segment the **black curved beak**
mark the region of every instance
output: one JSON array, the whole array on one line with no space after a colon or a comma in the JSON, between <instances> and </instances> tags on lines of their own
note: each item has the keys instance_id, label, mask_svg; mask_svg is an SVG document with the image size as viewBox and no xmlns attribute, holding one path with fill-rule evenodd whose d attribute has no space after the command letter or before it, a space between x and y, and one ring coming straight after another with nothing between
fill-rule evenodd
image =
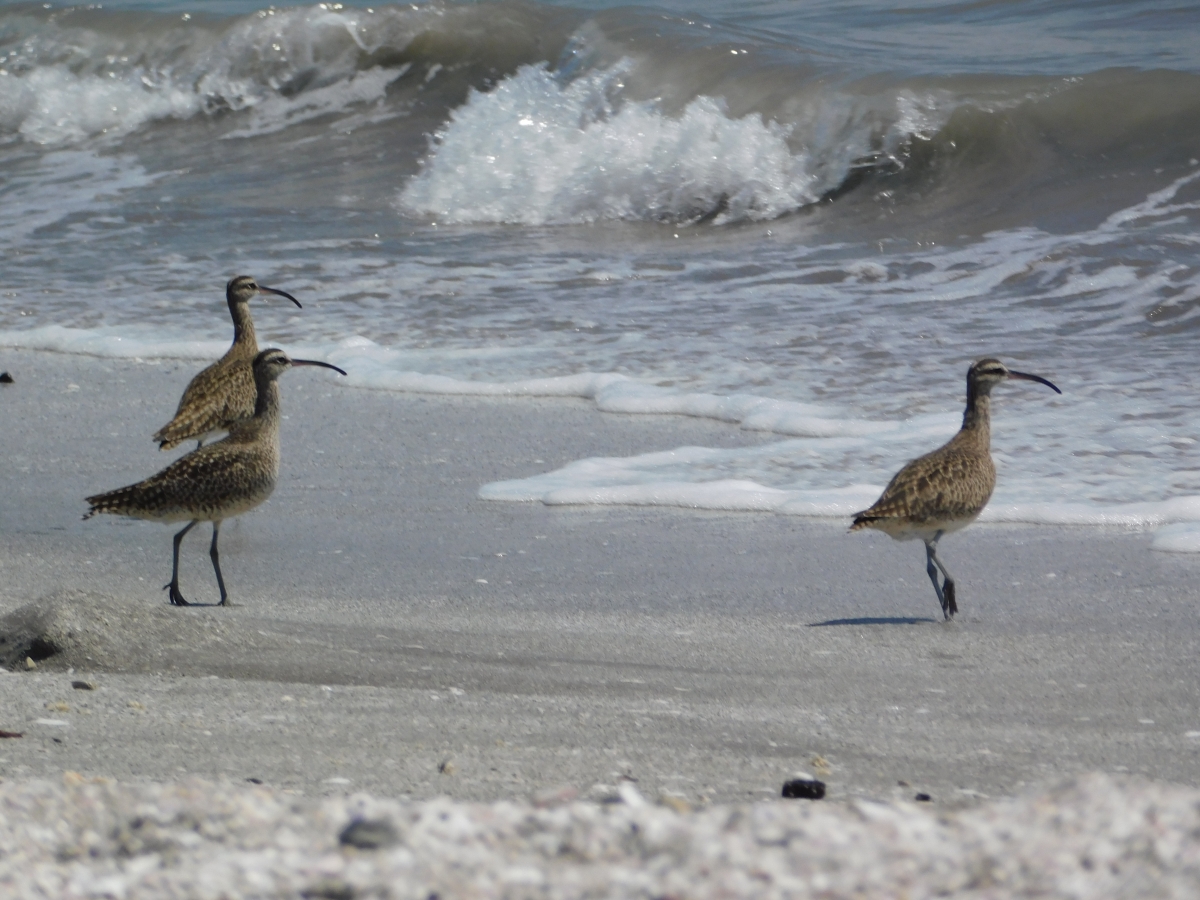
<instances>
[{"instance_id":1,"label":"black curved beak","mask_svg":"<svg viewBox=\"0 0 1200 900\"><path fill-rule=\"evenodd\" d=\"M303 308L299 301L290 294L285 291L260 285L258 290L261 292L273 294L284 297L293 302L298 308Z\"/></svg>"},{"instance_id":2,"label":"black curved beak","mask_svg":"<svg viewBox=\"0 0 1200 900\"><path fill-rule=\"evenodd\" d=\"M1016 371L1009 369L1009 377L1024 380L1034 381L1045 385L1049 387L1060 395L1062 392L1058 387L1045 378L1035 375Z\"/></svg>"},{"instance_id":3,"label":"black curved beak","mask_svg":"<svg viewBox=\"0 0 1200 900\"><path fill-rule=\"evenodd\" d=\"M291 359L292 366L317 366L332 369L338 372L344 376L348 374L344 370L334 365L325 362L302 359Z\"/></svg>"}]
</instances>

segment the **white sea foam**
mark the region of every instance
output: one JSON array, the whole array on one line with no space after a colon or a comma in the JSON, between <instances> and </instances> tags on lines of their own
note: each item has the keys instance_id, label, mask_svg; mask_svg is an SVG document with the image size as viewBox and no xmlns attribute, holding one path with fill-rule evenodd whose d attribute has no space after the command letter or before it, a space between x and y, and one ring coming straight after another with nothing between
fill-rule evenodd
<instances>
[{"instance_id":1,"label":"white sea foam","mask_svg":"<svg viewBox=\"0 0 1200 900\"><path fill-rule=\"evenodd\" d=\"M213 109L256 110L254 117L233 136L248 136L281 130L293 124L381 98L387 85L407 69L357 71L359 55L377 50L381 40L398 39L401 48L407 40L404 24L421 17L400 9L378 19L369 10L338 10L322 5L283 10L268 9L240 19L226 30L181 29L173 34L113 35L68 25L45 30L9 55L6 68L0 68L0 134L17 134L29 142L51 145L69 144L96 137L121 137L159 119L185 119Z\"/></svg>"},{"instance_id":2,"label":"white sea foam","mask_svg":"<svg viewBox=\"0 0 1200 900\"><path fill-rule=\"evenodd\" d=\"M594 463L484 490L484 496L552 503L621 503L844 516L868 505L899 465L947 440L960 422L964 370L971 357L994 354L1059 383L1063 397L1027 383L997 389L993 441L1000 483L983 520L1153 528L1199 520L1200 471L1195 466L1200 424L1193 390L1178 382L1192 320L1200 314L1200 273L1185 250L1191 226L1179 222L1200 178L1190 171L1097 228L1067 235L1020 227L941 247L802 245L751 235L729 251L705 236L623 255L600 248L546 250L544 234L508 228L510 259L478 258L476 244L444 229L409 237L402 253L382 252L379 239L313 230L288 241L261 241L236 265L300 296L306 309L256 308L261 341L347 368L345 386L448 395L578 397L609 413L702 417L794 440L768 440L756 447ZM120 196L123 184L155 183L127 159L67 152L18 177L0 214L0 239L9 228L18 246L39 248L50 266L23 252L8 261L0 344L112 356L214 358L227 347L229 327L209 257L166 252L145 260L109 257L110 235L145 227L105 213L103 195ZM105 276L83 289L61 272L93 258Z\"/></svg>"},{"instance_id":3,"label":"white sea foam","mask_svg":"<svg viewBox=\"0 0 1200 900\"><path fill-rule=\"evenodd\" d=\"M99 134L117 135L129 132L150 120L168 117L187 118L202 108L202 99L193 91L184 90L170 84L151 84L143 73L130 72L121 76L77 75L64 65L38 68L21 78L9 73L0 74L0 122L0 132L16 132L27 140L41 144L60 144Z\"/></svg>"},{"instance_id":4,"label":"white sea foam","mask_svg":"<svg viewBox=\"0 0 1200 900\"><path fill-rule=\"evenodd\" d=\"M1200 553L1200 522L1190 521L1166 526L1155 533L1152 545L1152 549L1165 552L1188 553Z\"/></svg>"},{"instance_id":5,"label":"white sea foam","mask_svg":"<svg viewBox=\"0 0 1200 900\"><path fill-rule=\"evenodd\" d=\"M744 429L818 438L861 437L901 430L927 436L933 423L944 426L947 417L921 417L903 426L897 423L849 417L836 407L774 399L746 394L720 395L663 389L620 374L585 372L571 375L503 382L471 380L397 369L396 365L404 356L358 336L323 351L340 365L354 369L348 383L364 387L420 393L473 396L575 397L594 401L599 411L646 415L681 415L706 418L737 424Z\"/></svg>"},{"instance_id":6,"label":"white sea foam","mask_svg":"<svg viewBox=\"0 0 1200 900\"><path fill-rule=\"evenodd\" d=\"M796 516L845 518L869 506L883 490L883 483L819 487L820 480L843 481L846 473L825 472L799 462L814 449L790 440L748 449L728 450L688 447L625 458L596 458L573 462L560 469L537 476L485 484L479 491L480 499L564 505L621 505L675 507L725 511L770 512ZM980 517L980 521L1056 525L1111 526L1146 530L1183 522L1156 535L1154 549L1200 553L1200 495L1176 497L1161 501L1120 504L1046 503L1028 485L1008 486L1001 483L996 496ZM728 471L747 471L755 468L803 474L791 487L771 487L750 479L721 477Z\"/></svg>"},{"instance_id":7,"label":"white sea foam","mask_svg":"<svg viewBox=\"0 0 1200 900\"><path fill-rule=\"evenodd\" d=\"M219 341L180 338L164 340L161 333L150 329L126 326L79 329L52 325L37 328L0 333L0 346L123 359L157 359L172 358L201 360L219 357L229 348L229 340Z\"/></svg>"},{"instance_id":8,"label":"white sea foam","mask_svg":"<svg viewBox=\"0 0 1200 900\"><path fill-rule=\"evenodd\" d=\"M664 114L654 102L621 101L620 93L633 62L628 61L566 81L543 66L525 66L487 93L475 91L441 131L421 173L401 190L402 208L449 223L501 222L539 225L590 222L611 219L685 222L711 216L714 223L771 219L812 203L842 182L857 158L872 153L882 140L885 155L901 141L930 130L947 115L936 100L901 90L884 116L865 114L857 102L831 92L796 122L784 125L755 114L731 118L722 99L700 95L675 116Z\"/></svg>"},{"instance_id":9,"label":"white sea foam","mask_svg":"<svg viewBox=\"0 0 1200 900\"><path fill-rule=\"evenodd\" d=\"M1150 194L1142 201L1112 213L1097 230L1101 234L1118 230L1130 224L1146 219L1158 219L1187 211L1200 210L1200 202L1172 203L1183 188L1200 178L1200 170L1177 178L1167 186Z\"/></svg>"},{"instance_id":10,"label":"white sea foam","mask_svg":"<svg viewBox=\"0 0 1200 900\"><path fill-rule=\"evenodd\" d=\"M296 124L334 113L341 113L358 104L366 104L382 100L389 84L401 77L412 67L410 63L395 69L373 68L353 75L334 84L318 88L293 96L270 96L255 105L249 114L249 120L244 126L223 135L223 139L249 138L282 131ZM399 112L380 112L371 121L395 117ZM338 124L342 130L347 130L350 124L344 120Z\"/></svg>"}]
</instances>

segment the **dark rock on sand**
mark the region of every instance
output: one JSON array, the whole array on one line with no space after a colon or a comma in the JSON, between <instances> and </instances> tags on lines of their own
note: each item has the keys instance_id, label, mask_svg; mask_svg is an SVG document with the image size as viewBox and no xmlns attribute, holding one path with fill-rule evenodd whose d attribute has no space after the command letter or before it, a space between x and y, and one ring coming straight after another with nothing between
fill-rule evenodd
<instances>
[{"instance_id":1,"label":"dark rock on sand","mask_svg":"<svg viewBox=\"0 0 1200 900\"><path fill-rule=\"evenodd\" d=\"M366 850L373 850L393 845L398 842L399 837L393 824L387 819L356 819L345 827L339 835L339 844Z\"/></svg>"},{"instance_id":2,"label":"dark rock on sand","mask_svg":"<svg viewBox=\"0 0 1200 900\"><path fill-rule=\"evenodd\" d=\"M782 796L786 798L809 799L816 800L824 798L826 790L825 783L814 778L808 777L798 777L785 782L782 789Z\"/></svg>"}]
</instances>

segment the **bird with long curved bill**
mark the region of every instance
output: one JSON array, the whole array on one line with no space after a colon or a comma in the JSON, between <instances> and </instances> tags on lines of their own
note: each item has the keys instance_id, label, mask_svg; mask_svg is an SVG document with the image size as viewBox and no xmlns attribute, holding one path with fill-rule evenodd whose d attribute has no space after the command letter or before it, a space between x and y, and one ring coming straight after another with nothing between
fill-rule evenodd
<instances>
[{"instance_id":1,"label":"bird with long curved bill","mask_svg":"<svg viewBox=\"0 0 1200 900\"><path fill-rule=\"evenodd\" d=\"M937 555L937 544L943 535L961 529L975 520L987 504L995 487L996 473L990 450L990 392L994 386L1005 380L1027 380L1045 385L1061 395L1059 388L1043 377L1009 369L997 359L985 358L974 363L967 372L967 396L962 428L946 445L907 463L891 480L877 501L869 508L855 514L850 532L872 527L898 540L920 539L925 543L928 573L947 621L957 613L955 581Z\"/></svg>"},{"instance_id":2,"label":"bird with long curved bill","mask_svg":"<svg viewBox=\"0 0 1200 900\"><path fill-rule=\"evenodd\" d=\"M221 359L205 368L193 377L185 389L173 418L152 436L162 450L169 450L188 440L196 440L199 446L215 434L227 431L230 423L253 416L255 408L255 383L251 365L259 351L248 301L256 295L276 295L286 298L302 309L300 302L284 290L260 285L252 276L240 275L227 282L226 299L234 326L234 341Z\"/></svg>"},{"instance_id":3,"label":"bird with long curved bill","mask_svg":"<svg viewBox=\"0 0 1200 900\"><path fill-rule=\"evenodd\" d=\"M282 373L295 366L325 367L346 375L344 370L325 362L290 358L280 349L268 349L257 354L252 363L257 398L253 416L230 424L228 437L192 451L144 481L87 498L90 507L85 520L100 512L165 523L187 521L187 525L174 536L171 582L164 586L173 605L189 605L179 590L179 555L182 538L199 522L212 522L213 531L210 554L220 592L220 605L227 605L228 596L220 567L218 549L219 528L223 520L247 512L264 502L272 494L278 477L280 458L279 430L280 404L277 380Z\"/></svg>"}]
</instances>

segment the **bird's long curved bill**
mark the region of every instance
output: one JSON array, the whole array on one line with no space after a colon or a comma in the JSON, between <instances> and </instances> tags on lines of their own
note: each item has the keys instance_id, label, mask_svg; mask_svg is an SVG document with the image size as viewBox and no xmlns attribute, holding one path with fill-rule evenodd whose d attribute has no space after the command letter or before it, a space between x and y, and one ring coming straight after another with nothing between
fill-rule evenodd
<instances>
[{"instance_id":1,"label":"bird's long curved bill","mask_svg":"<svg viewBox=\"0 0 1200 900\"><path fill-rule=\"evenodd\" d=\"M303 308L300 302L294 297L285 291L260 285L259 287L259 291L284 297L293 302L298 308Z\"/></svg>"},{"instance_id":2,"label":"bird's long curved bill","mask_svg":"<svg viewBox=\"0 0 1200 900\"><path fill-rule=\"evenodd\" d=\"M335 370L344 376L347 375L346 371L334 365L320 361L301 359L291 359L292 366L314 366L323 367Z\"/></svg>"},{"instance_id":3,"label":"bird's long curved bill","mask_svg":"<svg viewBox=\"0 0 1200 900\"><path fill-rule=\"evenodd\" d=\"M1009 369L1009 377L1037 382L1045 385L1049 387L1060 395L1062 392L1058 387L1048 380L1042 377L1032 374L1016 371Z\"/></svg>"}]
</instances>

